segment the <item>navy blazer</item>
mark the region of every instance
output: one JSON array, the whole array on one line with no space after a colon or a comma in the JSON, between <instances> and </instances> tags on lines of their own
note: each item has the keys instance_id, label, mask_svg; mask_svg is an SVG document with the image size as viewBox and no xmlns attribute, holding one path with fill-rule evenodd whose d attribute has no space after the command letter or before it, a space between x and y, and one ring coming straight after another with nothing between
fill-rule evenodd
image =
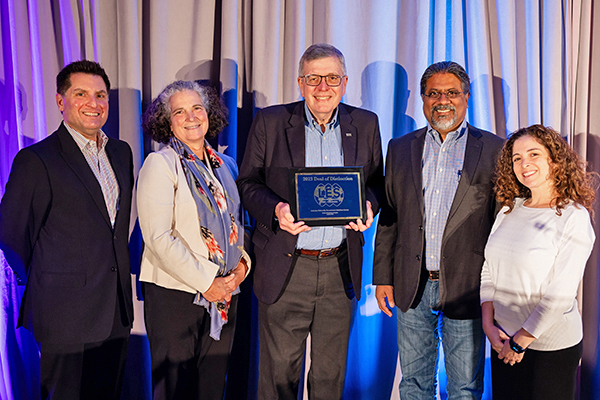
<instances>
[{"instance_id":1,"label":"navy blazer","mask_svg":"<svg viewBox=\"0 0 600 400\"><path fill-rule=\"evenodd\" d=\"M244 208L257 220L253 236L254 252L256 256L254 271L254 292L259 300L271 305L281 296L291 273L291 264L297 240L296 236L280 229L274 221L275 206L280 202L289 203L288 167L305 167L305 116L304 101L269 107L258 111L253 121L237 183ZM340 104L338 109L345 166L363 166L366 183L366 199L371 202L374 214L378 213L380 200L383 195L383 162L378 117L370 111ZM356 298L360 298L361 285L363 233L347 229L347 243L350 275Z\"/></svg>"},{"instance_id":2,"label":"navy blazer","mask_svg":"<svg viewBox=\"0 0 600 400\"><path fill-rule=\"evenodd\" d=\"M481 316L479 297L480 275L484 259L484 248L497 211L492 179L498 154L504 143L502 139L491 133L468 125L465 155L462 173L448 217L442 240L440 263L440 298L443 310L450 319L475 319ZM386 174L385 183L386 201L379 216L373 268L373 285L394 285L394 302L404 312L418 305L427 276L424 272L425 234L425 213L422 183L422 157L425 139L426 127L390 141L386 158Z\"/></svg>"},{"instance_id":3,"label":"navy blazer","mask_svg":"<svg viewBox=\"0 0 600 400\"><path fill-rule=\"evenodd\" d=\"M20 311L19 324L33 332L37 341L49 343L85 343L102 341L108 337L113 325L117 295L117 285L121 286L126 308L126 317L131 325L133 318L128 240L133 180L133 169L131 149L127 143L110 138L105 148L119 184L120 194L114 230L111 225L100 186L82 153L65 126L61 124L57 131L45 139L20 151L15 158L5 193L0 204L0 245L11 267L22 280L28 279Z\"/></svg>"}]
</instances>

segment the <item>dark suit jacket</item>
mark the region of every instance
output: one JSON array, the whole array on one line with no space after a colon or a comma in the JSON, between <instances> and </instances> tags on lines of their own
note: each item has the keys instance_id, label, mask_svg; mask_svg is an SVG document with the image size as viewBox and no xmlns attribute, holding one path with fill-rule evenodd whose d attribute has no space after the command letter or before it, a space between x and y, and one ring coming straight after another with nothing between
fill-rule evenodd
<instances>
[{"instance_id":1,"label":"dark suit jacket","mask_svg":"<svg viewBox=\"0 0 600 400\"><path fill-rule=\"evenodd\" d=\"M483 131L468 125L468 133L463 170L449 214L442 241L440 268L440 298L444 312L451 319L472 319L480 317L479 290L481 270L484 258L484 248L497 211L492 179L498 154L503 144L503 140L489 132ZM403 312L418 305L427 276L424 272L425 238L424 234L425 216L422 182L422 159L426 130L423 128L389 142L386 163L386 201L379 218L375 249L373 285L394 285L395 302Z\"/></svg>"},{"instance_id":2,"label":"dark suit jacket","mask_svg":"<svg viewBox=\"0 0 600 400\"><path fill-rule=\"evenodd\" d=\"M110 334L114 319L118 280L123 291L127 316L131 324L133 318L128 241L133 175L131 150L125 142L110 138L105 148L119 184L120 192L119 207L113 231L100 186L79 148L62 123L57 131L38 143L21 150L15 158L5 193L0 204L0 244L13 270L22 278L27 277L27 284L20 310L19 324L33 332L37 341L48 343L86 343L103 341Z\"/></svg>"},{"instance_id":3,"label":"dark suit jacket","mask_svg":"<svg viewBox=\"0 0 600 400\"><path fill-rule=\"evenodd\" d=\"M279 229L278 224L273 222L275 206L280 202L289 203L288 167L305 167L305 120L304 101L265 108L257 112L251 128L245 154L237 182L243 205L257 221L253 237L256 264L254 268L254 291L259 300L268 304L274 303L282 294L291 273L291 265L297 237ZM378 212L380 199L383 195L383 163L378 118L374 113L347 105L339 104L339 117L345 166L363 166L366 182L366 199L371 202L374 213ZM346 230L350 275L356 296L360 299L363 236L361 232Z\"/></svg>"}]
</instances>

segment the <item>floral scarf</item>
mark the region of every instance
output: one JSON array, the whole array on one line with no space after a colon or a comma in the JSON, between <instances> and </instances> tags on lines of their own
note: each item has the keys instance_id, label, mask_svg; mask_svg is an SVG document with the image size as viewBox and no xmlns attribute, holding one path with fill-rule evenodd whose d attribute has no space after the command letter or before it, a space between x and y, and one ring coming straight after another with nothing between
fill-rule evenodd
<instances>
[{"instance_id":1,"label":"floral scarf","mask_svg":"<svg viewBox=\"0 0 600 400\"><path fill-rule=\"evenodd\" d=\"M217 152L205 140L204 149L204 159L208 161L208 166L192 152L187 145L173 136L170 141L170 145L178 155L190 189L196 202L202 237L209 251L209 260L219 266L217 277L226 276L237 266L242 255L243 241L243 213L237 188L232 173ZM211 328L210 337L219 341L221 329L228 319L229 302L210 303L198 292L193 303L203 306L209 311L211 318ZM239 294L238 287L231 295Z\"/></svg>"}]
</instances>

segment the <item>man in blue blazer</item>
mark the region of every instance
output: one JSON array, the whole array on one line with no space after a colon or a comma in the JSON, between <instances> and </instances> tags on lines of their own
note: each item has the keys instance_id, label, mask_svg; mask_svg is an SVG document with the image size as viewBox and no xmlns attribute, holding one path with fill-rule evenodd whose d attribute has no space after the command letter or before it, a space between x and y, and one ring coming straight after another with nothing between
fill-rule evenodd
<instances>
[{"instance_id":1,"label":"man in blue blazer","mask_svg":"<svg viewBox=\"0 0 600 400\"><path fill-rule=\"evenodd\" d=\"M56 101L64 120L56 131L44 140L20 151L15 158L0 208L0 245L10 265L21 281L27 281L18 323L32 332L41 349L41 397L55 399L119 399L129 336L133 317L128 242L133 177L132 154L127 143L106 136L101 130L108 116L109 79L100 64L84 60L67 65L58 75Z\"/></svg>"},{"instance_id":2,"label":"man in blue blazer","mask_svg":"<svg viewBox=\"0 0 600 400\"><path fill-rule=\"evenodd\" d=\"M484 248L495 217L496 207L492 181L497 155L504 141L490 132L480 130L466 123L465 118L470 92L469 76L461 66L453 62L439 62L428 67L421 80L421 93L424 113L429 123L427 127L390 141L386 161L385 187L387 200L379 218L375 249L373 280L379 307L389 316L393 316L389 307L397 306L399 359L402 373L400 396L402 400L435 398L437 357L440 338L444 349L449 399L480 399L483 391L484 335L482 330L479 288Z\"/></svg>"},{"instance_id":3,"label":"man in blue blazer","mask_svg":"<svg viewBox=\"0 0 600 400\"><path fill-rule=\"evenodd\" d=\"M331 45L317 44L309 47L300 60L298 82L304 101L265 108L256 114L250 132L245 154L237 181L243 205L256 220L253 240L256 263L254 270L254 290L259 302L259 370L258 399L296 399L307 335L311 333L311 363L308 380L309 399L341 399L344 383L346 359L353 297L360 298L362 261L363 231L369 227L378 208L383 189L383 167L378 119L374 113L340 103L347 83L345 63L342 53ZM339 166L363 166L365 175L368 216L365 224L358 220L346 226L310 228L301 221L295 221L289 206L288 167Z\"/></svg>"}]
</instances>

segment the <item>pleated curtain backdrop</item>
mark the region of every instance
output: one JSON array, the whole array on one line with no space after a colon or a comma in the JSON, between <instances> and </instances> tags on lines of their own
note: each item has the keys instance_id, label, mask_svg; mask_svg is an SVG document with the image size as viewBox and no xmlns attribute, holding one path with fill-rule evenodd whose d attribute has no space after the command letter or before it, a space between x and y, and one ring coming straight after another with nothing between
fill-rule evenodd
<instances>
[{"instance_id":1,"label":"pleated curtain backdrop","mask_svg":"<svg viewBox=\"0 0 600 400\"><path fill-rule=\"evenodd\" d=\"M241 161L250 124L256 109L300 99L296 78L299 58L309 45L323 41L337 46L346 56L349 80L344 102L374 111L379 115L384 154L389 140L425 125L419 86L420 75L433 61L452 60L464 65L473 83L467 117L470 123L503 137L520 127L541 123L559 129L594 171L600 168L600 8L592 0L100 0L0 0L0 196L4 190L13 158L19 149L45 138L62 120L55 104L55 76L66 63L85 58L101 62L111 79L110 114L105 133L127 141L133 149L135 170L139 170L146 154L158 147L142 136L140 121L143 108L173 79L202 80L220 89L229 110L229 127L217 138L218 149ZM395 318L386 317L377 308L371 274L374 228L366 233L362 300L358 302L351 332L345 399L399 399ZM0 311L0 399L33 399L39 396L38 349L29 332L15 327L22 290L0 253L2 300ZM241 301L242 316L238 327L229 380L228 399L256 398L256 305L247 282ZM585 337L580 390L582 399L600 398L599 336L598 248L592 254L582 286ZM123 399L151 399L149 358L143 320L143 303L138 300ZM134 214L131 225L132 274L138 274L141 239ZM488 373L485 399L491 399Z\"/></svg>"}]
</instances>

